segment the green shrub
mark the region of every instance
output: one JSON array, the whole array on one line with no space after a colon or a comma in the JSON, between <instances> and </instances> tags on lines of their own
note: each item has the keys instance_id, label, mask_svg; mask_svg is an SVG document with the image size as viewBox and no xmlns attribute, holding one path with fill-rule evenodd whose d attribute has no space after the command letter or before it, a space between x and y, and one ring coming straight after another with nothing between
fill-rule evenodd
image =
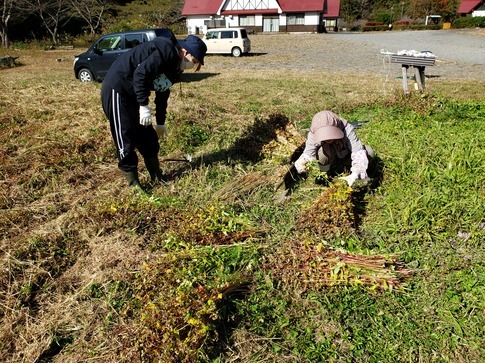
<instances>
[{"instance_id":1,"label":"green shrub","mask_svg":"<svg viewBox=\"0 0 485 363\"><path fill-rule=\"evenodd\" d=\"M388 30L388 25L380 25L378 26L363 26L361 30L363 31L361 32L379 31L383 31Z\"/></svg>"},{"instance_id":2,"label":"green shrub","mask_svg":"<svg viewBox=\"0 0 485 363\"><path fill-rule=\"evenodd\" d=\"M366 21L365 26L380 26L384 24L384 22L379 22L375 21L377 22L367 22Z\"/></svg>"},{"instance_id":3,"label":"green shrub","mask_svg":"<svg viewBox=\"0 0 485 363\"><path fill-rule=\"evenodd\" d=\"M107 33L111 33L127 31L147 28L146 24L140 22L134 21L126 21L124 22L116 23L111 25L108 30Z\"/></svg>"},{"instance_id":4,"label":"green shrub","mask_svg":"<svg viewBox=\"0 0 485 363\"><path fill-rule=\"evenodd\" d=\"M409 27L409 29L414 30L438 30L442 29L442 25L440 24L424 25L426 24L411 24Z\"/></svg>"},{"instance_id":5,"label":"green shrub","mask_svg":"<svg viewBox=\"0 0 485 363\"><path fill-rule=\"evenodd\" d=\"M476 17L468 16L466 17L461 17L454 20L452 24L453 24L453 28L458 29L474 27L478 27L482 28L485 27L485 17Z\"/></svg>"},{"instance_id":6,"label":"green shrub","mask_svg":"<svg viewBox=\"0 0 485 363\"><path fill-rule=\"evenodd\" d=\"M389 12L381 12L375 16L375 22L379 22L381 23L380 25L386 24L390 22L391 21L392 23L392 14ZM375 24L378 25L380 24Z\"/></svg>"}]
</instances>

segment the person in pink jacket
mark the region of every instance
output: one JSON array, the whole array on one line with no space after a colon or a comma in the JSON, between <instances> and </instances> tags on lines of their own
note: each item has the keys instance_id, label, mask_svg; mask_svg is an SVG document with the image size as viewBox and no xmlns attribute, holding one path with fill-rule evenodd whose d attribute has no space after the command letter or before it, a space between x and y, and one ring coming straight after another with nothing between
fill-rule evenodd
<instances>
[{"instance_id":1,"label":"person in pink jacket","mask_svg":"<svg viewBox=\"0 0 485 363\"><path fill-rule=\"evenodd\" d=\"M351 186L358 180L366 180L369 161L375 156L374 152L370 146L363 145L357 136L351 123L331 111L321 111L314 115L307 138L304 151L299 158L295 161L294 165L298 174L302 174L306 172L308 162L317 160L321 172L338 172L346 168L350 168L350 175L342 178Z\"/></svg>"}]
</instances>

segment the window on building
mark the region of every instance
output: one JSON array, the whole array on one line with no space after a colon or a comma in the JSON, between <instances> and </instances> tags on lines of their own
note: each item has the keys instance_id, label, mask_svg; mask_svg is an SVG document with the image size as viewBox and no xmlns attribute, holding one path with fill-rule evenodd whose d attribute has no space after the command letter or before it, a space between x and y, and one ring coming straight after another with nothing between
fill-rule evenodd
<instances>
[{"instance_id":1,"label":"window on building","mask_svg":"<svg viewBox=\"0 0 485 363\"><path fill-rule=\"evenodd\" d=\"M212 19L210 20L206 20L204 21L204 25L208 28L222 28L226 27L226 23L225 19Z\"/></svg>"},{"instance_id":2,"label":"window on building","mask_svg":"<svg viewBox=\"0 0 485 363\"><path fill-rule=\"evenodd\" d=\"M253 15L249 15L247 16L239 16L239 25L242 26L255 26L255 16Z\"/></svg>"},{"instance_id":3,"label":"window on building","mask_svg":"<svg viewBox=\"0 0 485 363\"><path fill-rule=\"evenodd\" d=\"M296 13L294 14L288 14L287 17L287 25L303 25L306 23L304 22L305 18L304 13Z\"/></svg>"}]
</instances>

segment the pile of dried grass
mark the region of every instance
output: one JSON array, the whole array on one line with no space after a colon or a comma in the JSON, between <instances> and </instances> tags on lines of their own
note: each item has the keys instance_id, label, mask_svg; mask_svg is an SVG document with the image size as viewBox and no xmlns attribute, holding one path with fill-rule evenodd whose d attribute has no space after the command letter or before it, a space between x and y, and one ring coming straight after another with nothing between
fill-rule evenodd
<instances>
[{"instance_id":1,"label":"pile of dried grass","mask_svg":"<svg viewBox=\"0 0 485 363\"><path fill-rule=\"evenodd\" d=\"M397 255L372 255L352 254L346 251L338 251L324 246L322 242L317 242L314 237L329 239L350 237L355 231L354 207L352 200L352 189L342 182L338 182L330 185L315 202L307 210L303 211L295 226L301 230L299 240L294 239L283 243L276 252L268 256L265 263L265 268L273 274L279 281L297 290L318 290L325 287L339 285L364 285L374 289L392 289L400 286L412 271L406 269L403 263L399 261Z\"/></svg>"},{"instance_id":2,"label":"pile of dried grass","mask_svg":"<svg viewBox=\"0 0 485 363\"><path fill-rule=\"evenodd\" d=\"M363 285L373 290L378 289L382 290L393 289L402 287L407 278L411 274L411 270L405 268L404 263L398 260L398 255L374 255L352 254L346 251L327 248L323 244L312 241L303 241L292 240L284 242L280 248L273 254L268 256L265 263L265 267L275 278L296 291L312 290L317 291L327 287L342 285Z\"/></svg>"},{"instance_id":3,"label":"pile of dried grass","mask_svg":"<svg viewBox=\"0 0 485 363\"><path fill-rule=\"evenodd\" d=\"M214 193L214 197L227 203L234 203L236 200L250 196L257 192L261 188L263 188L269 184L273 178L273 176L268 176L261 172L250 172L225 183L222 188L221 188Z\"/></svg>"},{"instance_id":4,"label":"pile of dried grass","mask_svg":"<svg viewBox=\"0 0 485 363\"><path fill-rule=\"evenodd\" d=\"M352 189L348 187L344 182L338 182L330 185L321 195L310 208L303 212L297 222L296 226L300 229L307 230L319 236L328 238L351 235L355 230L355 219L353 210L354 206L352 200Z\"/></svg>"},{"instance_id":5,"label":"pile of dried grass","mask_svg":"<svg viewBox=\"0 0 485 363\"><path fill-rule=\"evenodd\" d=\"M276 130L276 138L264 146L262 151L266 158L276 158L288 162L294 162L299 157L303 150L305 139L293 124L288 124L285 128Z\"/></svg>"}]
</instances>

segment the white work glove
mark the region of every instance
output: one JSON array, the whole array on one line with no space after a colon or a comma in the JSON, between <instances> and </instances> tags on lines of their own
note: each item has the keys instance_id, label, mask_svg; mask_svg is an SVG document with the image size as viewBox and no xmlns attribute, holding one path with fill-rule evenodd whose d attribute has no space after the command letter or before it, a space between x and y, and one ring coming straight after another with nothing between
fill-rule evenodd
<instances>
[{"instance_id":1,"label":"white work glove","mask_svg":"<svg viewBox=\"0 0 485 363\"><path fill-rule=\"evenodd\" d=\"M352 161L351 174L356 174L357 178L363 180L367 178L367 174L366 172L369 163L366 151L365 149L359 151L354 154L352 154Z\"/></svg>"},{"instance_id":2,"label":"white work glove","mask_svg":"<svg viewBox=\"0 0 485 363\"><path fill-rule=\"evenodd\" d=\"M139 110L140 120L140 124L144 126L148 126L151 125L151 111L149 107L147 106L140 106Z\"/></svg>"},{"instance_id":3,"label":"white work glove","mask_svg":"<svg viewBox=\"0 0 485 363\"><path fill-rule=\"evenodd\" d=\"M160 125L156 124L154 127L157 134L159 140L162 139L168 138L168 132L166 126L167 125Z\"/></svg>"},{"instance_id":4,"label":"white work glove","mask_svg":"<svg viewBox=\"0 0 485 363\"><path fill-rule=\"evenodd\" d=\"M338 179L345 180L351 188L353 184L354 184L357 179L359 179L358 175L355 173L351 173L351 174L345 177L341 177Z\"/></svg>"},{"instance_id":5,"label":"white work glove","mask_svg":"<svg viewBox=\"0 0 485 363\"><path fill-rule=\"evenodd\" d=\"M307 171L306 166L306 160L302 158L299 158L294 164L296 169L299 175L300 174L304 173Z\"/></svg>"}]
</instances>

